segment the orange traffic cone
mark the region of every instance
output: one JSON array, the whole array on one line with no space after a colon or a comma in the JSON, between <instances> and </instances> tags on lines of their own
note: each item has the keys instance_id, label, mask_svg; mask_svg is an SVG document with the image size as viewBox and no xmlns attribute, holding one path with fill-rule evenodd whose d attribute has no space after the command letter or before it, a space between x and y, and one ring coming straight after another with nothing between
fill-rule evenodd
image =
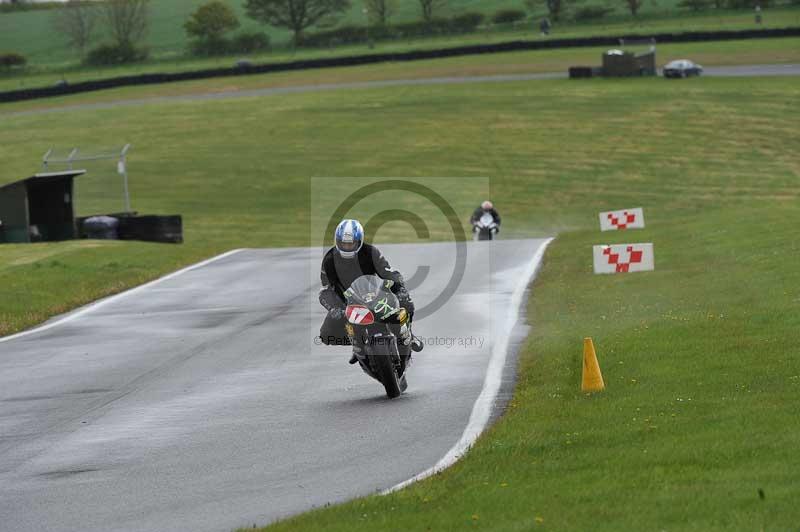
<instances>
[{"instance_id":1,"label":"orange traffic cone","mask_svg":"<svg viewBox=\"0 0 800 532\"><path fill-rule=\"evenodd\" d=\"M588 337L584 339L582 382L581 388L583 392L591 392L602 391L605 387L604 382L596 355L592 339Z\"/></svg>"}]
</instances>

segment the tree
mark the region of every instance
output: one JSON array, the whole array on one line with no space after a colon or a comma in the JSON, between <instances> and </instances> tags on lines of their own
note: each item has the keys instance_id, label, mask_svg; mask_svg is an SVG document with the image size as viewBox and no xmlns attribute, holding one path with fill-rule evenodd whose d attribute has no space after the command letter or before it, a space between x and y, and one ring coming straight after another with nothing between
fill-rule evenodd
<instances>
[{"instance_id":1,"label":"tree","mask_svg":"<svg viewBox=\"0 0 800 532\"><path fill-rule=\"evenodd\" d=\"M625 0L625 4L626 3L630 11L632 16L637 16L639 10L643 4L643 0Z\"/></svg>"},{"instance_id":2,"label":"tree","mask_svg":"<svg viewBox=\"0 0 800 532\"><path fill-rule=\"evenodd\" d=\"M190 35L206 41L219 41L226 32L233 30L239 27L239 22L232 8L228 5L218 0L214 0L200 6L190 17L184 25L186 32Z\"/></svg>"},{"instance_id":3,"label":"tree","mask_svg":"<svg viewBox=\"0 0 800 532\"><path fill-rule=\"evenodd\" d=\"M446 0L419 0L422 17L425 22L431 22L435 18L439 11L446 6Z\"/></svg>"},{"instance_id":4,"label":"tree","mask_svg":"<svg viewBox=\"0 0 800 532\"><path fill-rule=\"evenodd\" d=\"M535 12L541 4L544 4L548 10L549 18L554 21L558 21L563 7L564 0L526 0L525 3L527 7L530 11Z\"/></svg>"},{"instance_id":5,"label":"tree","mask_svg":"<svg viewBox=\"0 0 800 532\"><path fill-rule=\"evenodd\" d=\"M390 18L395 12L396 4L395 0L364 0L364 6L367 11L371 21L375 24L382 26L386 26Z\"/></svg>"},{"instance_id":6,"label":"tree","mask_svg":"<svg viewBox=\"0 0 800 532\"><path fill-rule=\"evenodd\" d=\"M97 10L95 6L81 0L68 0L67 4L62 8L55 10L52 21L54 29L66 37L69 45L77 49L82 57L86 47L90 42L96 25L97 17Z\"/></svg>"},{"instance_id":7,"label":"tree","mask_svg":"<svg viewBox=\"0 0 800 532\"><path fill-rule=\"evenodd\" d=\"M319 23L326 21L339 14L350 6L349 0L246 0L245 5L248 16L262 23L277 27L289 28L292 32L295 44L302 42L302 35L304 30Z\"/></svg>"},{"instance_id":8,"label":"tree","mask_svg":"<svg viewBox=\"0 0 800 532\"><path fill-rule=\"evenodd\" d=\"M695 12L698 12L707 9L710 5L710 0L680 0L676 6L689 9Z\"/></svg>"},{"instance_id":9,"label":"tree","mask_svg":"<svg viewBox=\"0 0 800 532\"><path fill-rule=\"evenodd\" d=\"M119 47L131 47L143 38L147 31L150 21L149 0L107 0L102 4L104 17L111 35Z\"/></svg>"}]
</instances>

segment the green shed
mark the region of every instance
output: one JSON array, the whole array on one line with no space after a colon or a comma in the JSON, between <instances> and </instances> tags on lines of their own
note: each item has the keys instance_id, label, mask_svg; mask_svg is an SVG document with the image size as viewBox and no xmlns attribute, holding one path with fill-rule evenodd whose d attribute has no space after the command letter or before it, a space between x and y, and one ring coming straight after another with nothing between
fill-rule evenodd
<instances>
[{"instance_id":1,"label":"green shed","mask_svg":"<svg viewBox=\"0 0 800 532\"><path fill-rule=\"evenodd\" d=\"M609 50L602 55L602 70L604 76L613 77L640 76L649 76L656 75L655 52L651 51L637 54L628 51L616 50Z\"/></svg>"},{"instance_id":2,"label":"green shed","mask_svg":"<svg viewBox=\"0 0 800 532\"><path fill-rule=\"evenodd\" d=\"M75 217L73 203L73 179L85 173L85 170L70 170L68 171L40 173L26 179L5 185L0 187L0 243L25 243L37 241L56 241L76 238Z\"/></svg>"}]
</instances>

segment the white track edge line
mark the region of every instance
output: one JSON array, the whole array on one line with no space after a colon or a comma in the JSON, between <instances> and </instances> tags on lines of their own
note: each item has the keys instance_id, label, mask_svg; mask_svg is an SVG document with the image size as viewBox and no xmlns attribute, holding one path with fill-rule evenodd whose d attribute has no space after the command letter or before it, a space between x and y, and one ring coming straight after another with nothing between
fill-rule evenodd
<instances>
[{"instance_id":1,"label":"white track edge line","mask_svg":"<svg viewBox=\"0 0 800 532\"><path fill-rule=\"evenodd\" d=\"M23 337L45 331L73 320L110 303L121 299L195 269L203 267L209 264L230 256L244 250L242 248L232 250L222 254L194 264L161 277L130 289L89 304L83 308L54 321L40 326L4 337L0 337L0 343Z\"/></svg>"},{"instance_id":2,"label":"white track edge line","mask_svg":"<svg viewBox=\"0 0 800 532\"><path fill-rule=\"evenodd\" d=\"M534 279L547 248L554 238L547 238L537 250L523 276L523 280L516 286L511 296L509 317L501 333L500 341L493 347L482 390L475 402L467 425L459 441L432 467L418 474L411 478L380 492L383 496L404 488L411 484L429 477L446 469L454 464L463 457L487 426L491 416L493 404L500 388L504 368L508 353L511 333L516 326L519 319L523 297L529 285Z\"/></svg>"}]
</instances>

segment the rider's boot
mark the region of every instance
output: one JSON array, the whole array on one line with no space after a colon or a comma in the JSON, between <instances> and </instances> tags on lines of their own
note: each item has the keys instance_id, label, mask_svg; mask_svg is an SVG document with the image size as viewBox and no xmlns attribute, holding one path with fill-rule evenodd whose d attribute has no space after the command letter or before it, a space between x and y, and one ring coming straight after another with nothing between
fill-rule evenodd
<instances>
[{"instance_id":1,"label":"rider's boot","mask_svg":"<svg viewBox=\"0 0 800 532\"><path fill-rule=\"evenodd\" d=\"M410 365L411 361L412 350L417 353L422 350L423 346L422 342L412 334L410 327L404 324L400 330L398 348L399 353L404 360L406 367Z\"/></svg>"},{"instance_id":2,"label":"rider's boot","mask_svg":"<svg viewBox=\"0 0 800 532\"><path fill-rule=\"evenodd\" d=\"M423 350L424 345L418 337L414 336L412 330L407 325L403 325L400 330L400 343L408 347L415 352L419 352Z\"/></svg>"},{"instance_id":3,"label":"rider's boot","mask_svg":"<svg viewBox=\"0 0 800 532\"><path fill-rule=\"evenodd\" d=\"M415 352L420 352L424 349L424 345L420 339L412 334L411 349Z\"/></svg>"}]
</instances>

